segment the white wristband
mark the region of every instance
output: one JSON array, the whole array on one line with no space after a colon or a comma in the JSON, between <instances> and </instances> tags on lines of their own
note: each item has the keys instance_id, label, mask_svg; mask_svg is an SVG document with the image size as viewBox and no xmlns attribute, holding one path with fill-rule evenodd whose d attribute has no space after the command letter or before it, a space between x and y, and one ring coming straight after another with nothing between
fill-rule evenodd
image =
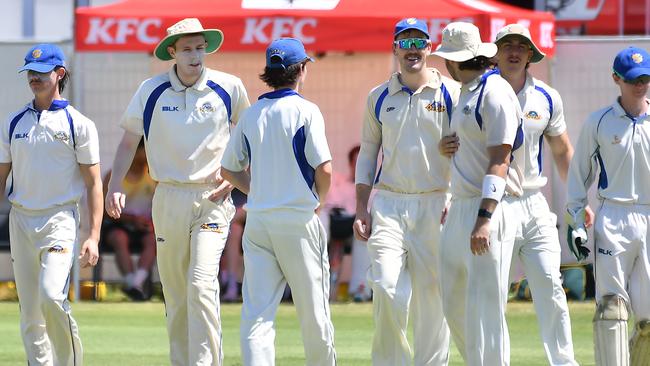
<instances>
[{"instance_id":1,"label":"white wristband","mask_svg":"<svg viewBox=\"0 0 650 366\"><path fill-rule=\"evenodd\" d=\"M485 175L483 180L482 187L482 198L487 199L492 199L498 202L500 202L504 194L505 190L506 183L505 179L495 175Z\"/></svg>"}]
</instances>

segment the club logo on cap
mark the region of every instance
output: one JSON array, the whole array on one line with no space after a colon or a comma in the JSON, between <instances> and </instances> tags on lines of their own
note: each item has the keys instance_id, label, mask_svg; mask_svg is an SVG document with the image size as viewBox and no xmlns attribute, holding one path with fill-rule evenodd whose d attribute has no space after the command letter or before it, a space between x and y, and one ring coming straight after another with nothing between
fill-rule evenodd
<instances>
[{"instance_id":1,"label":"club logo on cap","mask_svg":"<svg viewBox=\"0 0 650 366\"><path fill-rule=\"evenodd\" d=\"M637 64L641 64L639 63L643 62L643 56L641 54L637 53L636 53L631 56L631 57L634 63L635 62Z\"/></svg>"},{"instance_id":2,"label":"club logo on cap","mask_svg":"<svg viewBox=\"0 0 650 366\"><path fill-rule=\"evenodd\" d=\"M416 18L409 18L406 20L407 24L411 25L416 24L417 20Z\"/></svg>"},{"instance_id":3,"label":"club logo on cap","mask_svg":"<svg viewBox=\"0 0 650 366\"><path fill-rule=\"evenodd\" d=\"M40 58L42 54L42 50L40 49L34 49L32 52L32 57L36 59Z\"/></svg>"}]
</instances>

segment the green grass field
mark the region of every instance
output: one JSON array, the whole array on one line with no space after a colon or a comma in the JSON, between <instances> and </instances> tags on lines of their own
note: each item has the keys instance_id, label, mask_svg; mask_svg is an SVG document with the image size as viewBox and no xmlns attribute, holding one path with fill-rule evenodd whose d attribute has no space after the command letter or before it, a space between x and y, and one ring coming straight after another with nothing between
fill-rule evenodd
<instances>
[{"instance_id":1,"label":"green grass field","mask_svg":"<svg viewBox=\"0 0 650 366\"><path fill-rule=\"evenodd\" d=\"M79 324L85 352L85 365L138 366L169 365L166 332L164 322L164 309L162 303L105 303L84 302L73 304L73 313ZM370 365L370 350L373 328L371 304L334 304L332 310L336 340L338 365ZM509 303L508 317L511 339L511 364L528 366L547 365L538 333L537 323L532 303ZM293 306L283 304L279 310L276 325L276 364L280 366L304 365L304 356L296 314ZM0 302L0 366L26 365L19 331L18 308L17 302ZM570 303L575 351L578 362L582 365L594 365L591 324L594 306L592 302L578 303ZM239 323L240 305L227 304L222 307L222 312L225 366L242 365L239 356ZM462 361L454 346L450 365L463 365Z\"/></svg>"}]
</instances>

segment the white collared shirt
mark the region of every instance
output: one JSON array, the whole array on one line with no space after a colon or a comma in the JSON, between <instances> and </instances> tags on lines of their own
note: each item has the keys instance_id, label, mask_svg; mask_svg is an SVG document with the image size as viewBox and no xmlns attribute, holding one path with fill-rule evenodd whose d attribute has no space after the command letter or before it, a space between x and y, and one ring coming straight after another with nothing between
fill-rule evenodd
<instances>
[{"instance_id":1,"label":"white collared shirt","mask_svg":"<svg viewBox=\"0 0 650 366\"><path fill-rule=\"evenodd\" d=\"M85 186L78 164L98 164L100 160L98 136L95 124L63 100L55 100L49 108L39 113L31 102L10 117L2 124L0 155L0 162L12 164L11 178L6 189L10 203L29 210L40 210L77 203L85 191Z\"/></svg>"},{"instance_id":2,"label":"white collared shirt","mask_svg":"<svg viewBox=\"0 0 650 366\"><path fill-rule=\"evenodd\" d=\"M558 136L566 131L566 123L564 117L562 100L558 92L543 82L527 74L526 82L523 89L516 93L523 113L523 128L525 135L525 144L521 147L522 153L516 157L522 157L522 161L518 162L524 173L523 189L538 189L546 185L547 179L543 174L543 136Z\"/></svg>"},{"instance_id":3,"label":"white collared shirt","mask_svg":"<svg viewBox=\"0 0 650 366\"><path fill-rule=\"evenodd\" d=\"M262 95L257 102L244 112L232 135L221 163L224 168L236 172L242 171L250 166L251 181L246 209L249 213L279 209L291 209L313 213L320 201L314 189L315 169L321 164L331 160L331 156L326 137L323 117L318 107L313 103L306 100L292 89L282 89Z\"/></svg>"},{"instance_id":4,"label":"white collared shirt","mask_svg":"<svg viewBox=\"0 0 650 366\"><path fill-rule=\"evenodd\" d=\"M180 83L173 66L168 72L146 80L142 83L132 99L121 121L121 127L132 133L145 136L145 145L151 176L155 181L170 183L211 183L220 165L220 161L230 135L231 123L237 123L243 110L249 106L247 94L240 79L232 75L205 68L196 83L189 88Z\"/></svg>"},{"instance_id":5,"label":"white collared shirt","mask_svg":"<svg viewBox=\"0 0 650 366\"><path fill-rule=\"evenodd\" d=\"M590 115L582 128L569 169L567 207L575 210L585 207L587 203L587 192L594 180L598 179L598 194L600 198L622 203L650 205L650 118L648 114L635 118L628 116L617 100L612 105L597 111Z\"/></svg>"},{"instance_id":6,"label":"white collared shirt","mask_svg":"<svg viewBox=\"0 0 650 366\"><path fill-rule=\"evenodd\" d=\"M443 76L435 69L430 69L432 76L428 84L415 91L411 91L400 82L398 73L393 74L388 81L373 89L368 96L361 137L361 148L357 161L355 177L357 184L374 185L378 189L401 193L413 194L437 191L447 191L449 186L449 159L439 154L438 145L441 137L449 134L450 115L458 100L459 84ZM381 149L381 167L377 169L378 157Z\"/></svg>"},{"instance_id":7,"label":"white collared shirt","mask_svg":"<svg viewBox=\"0 0 650 366\"><path fill-rule=\"evenodd\" d=\"M452 132L456 132L460 143L459 148L452 158L451 190L452 196L464 198L481 197L482 193L482 183L489 165L489 159L487 148L502 145L516 145L516 139L521 119L521 110L516 96L510 84L496 72L490 71L478 77L473 81L462 86L458 105L452 116L451 128ZM510 166L505 191L516 196L522 193L521 183L523 175L516 161L520 159L515 157Z\"/></svg>"}]
</instances>

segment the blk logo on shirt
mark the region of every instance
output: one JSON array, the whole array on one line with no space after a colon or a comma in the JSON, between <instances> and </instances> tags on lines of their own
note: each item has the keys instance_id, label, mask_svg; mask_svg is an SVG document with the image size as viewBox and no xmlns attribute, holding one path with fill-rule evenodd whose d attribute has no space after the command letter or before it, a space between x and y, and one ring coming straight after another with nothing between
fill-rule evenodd
<instances>
[{"instance_id":1,"label":"blk logo on shirt","mask_svg":"<svg viewBox=\"0 0 650 366\"><path fill-rule=\"evenodd\" d=\"M175 112L179 111L179 107L177 106L163 106L162 109L163 112Z\"/></svg>"},{"instance_id":2,"label":"blk logo on shirt","mask_svg":"<svg viewBox=\"0 0 650 366\"><path fill-rule=\"evenodd\" d=\"M16 133L14 136L15 139L27 138L29 135L29 133L27 132L23 133Z\"/></svg>"}]
</instances>

